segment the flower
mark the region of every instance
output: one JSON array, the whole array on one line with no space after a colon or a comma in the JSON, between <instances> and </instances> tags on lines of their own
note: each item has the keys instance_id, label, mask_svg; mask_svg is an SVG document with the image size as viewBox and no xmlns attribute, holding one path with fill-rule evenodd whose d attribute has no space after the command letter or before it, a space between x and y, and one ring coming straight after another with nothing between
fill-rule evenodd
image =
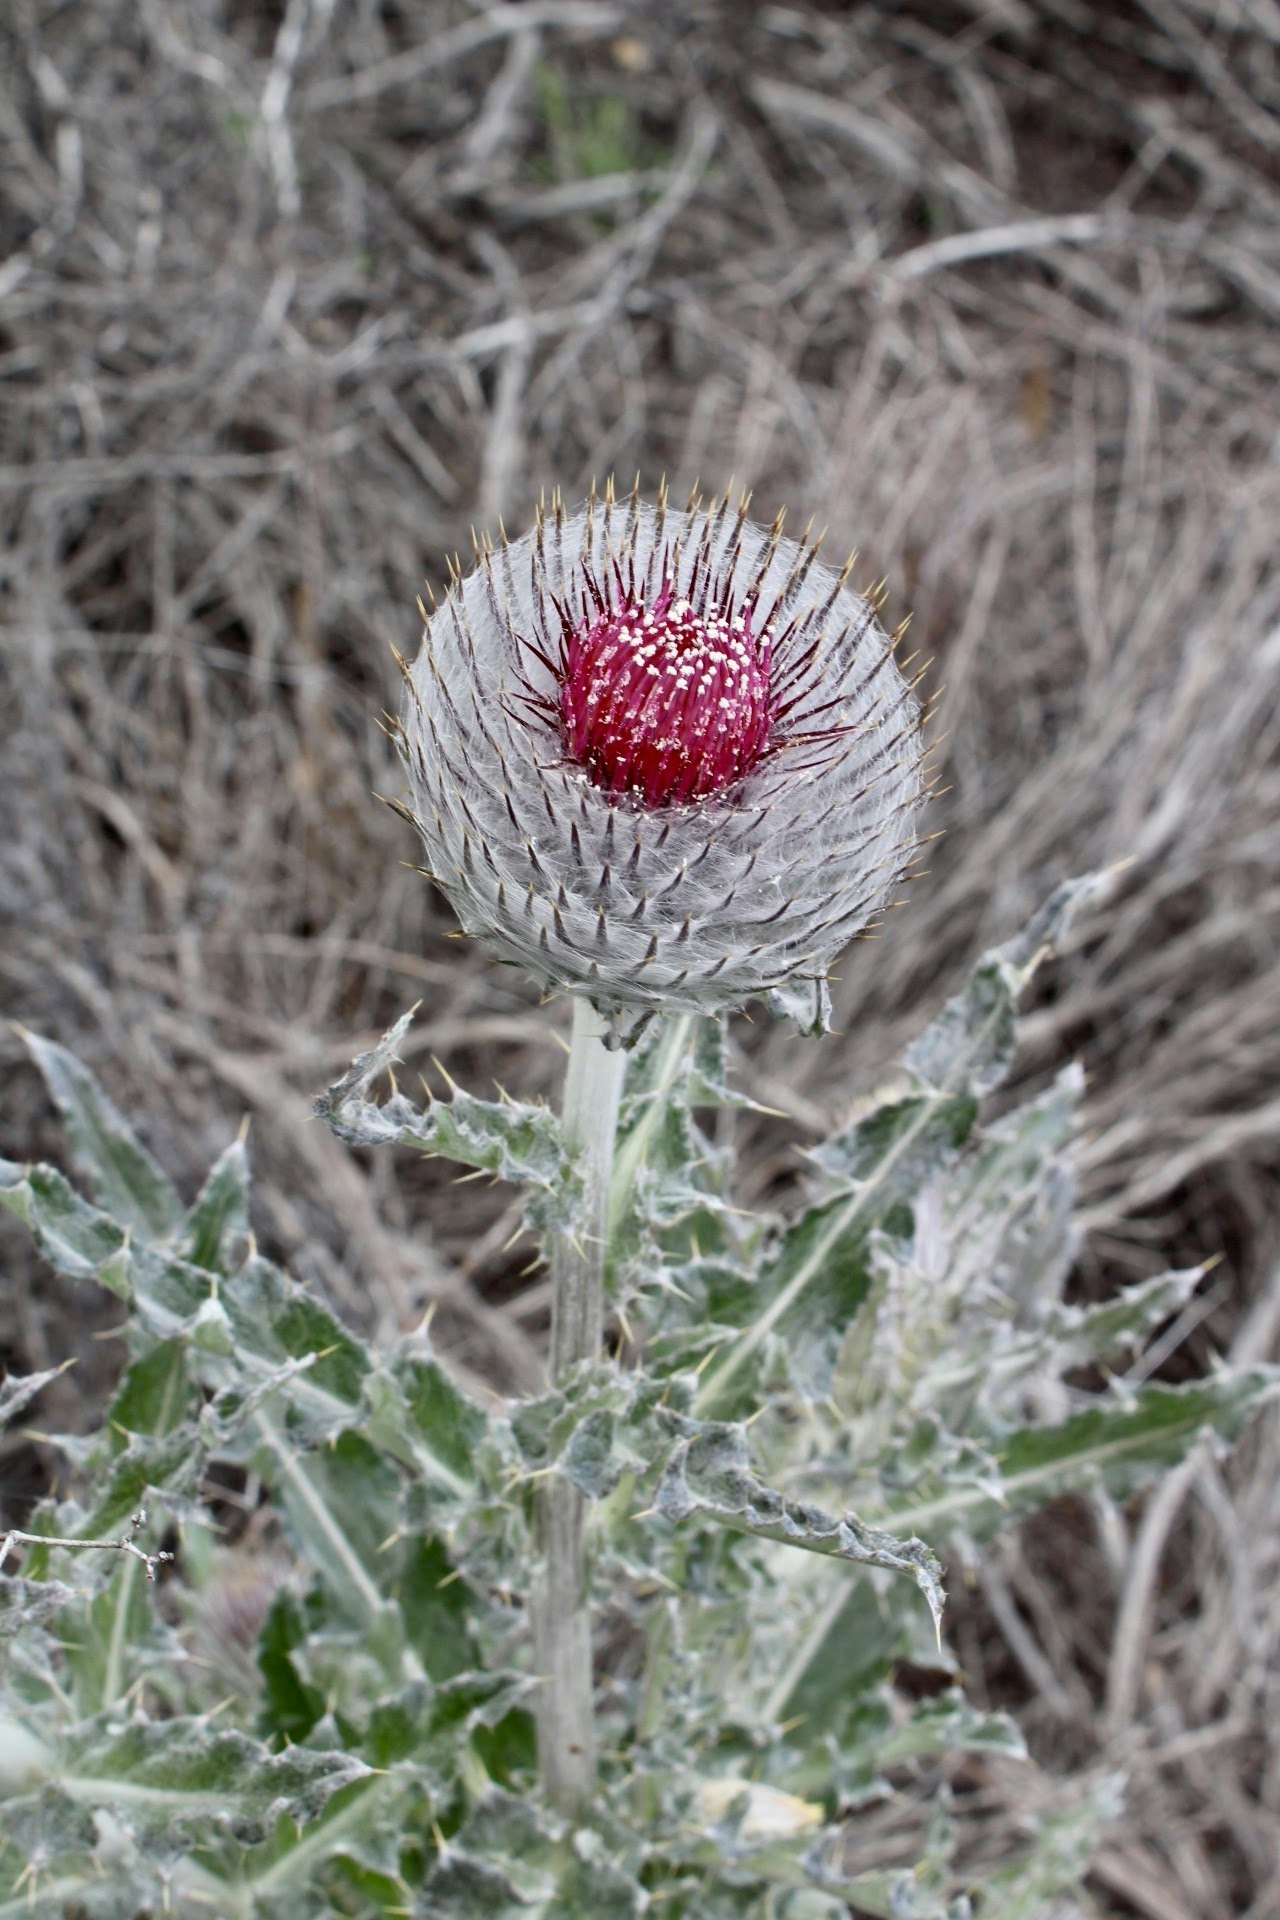
<instances>
[{"instance_id":1,"label":"flower","mask_svg":"<svg viewBox=\"0 0 1280 1920\"><path fill-rule=\"evenodd\" d=\"M825 1817L822 1806L763 1783L750 1781L739 1776L704 1777L696 1782L693 1807L708 1825L714 1825L736 1812L738 1816L737 1834L742 1841L768 1841L793 1839L822 1825Z\"/></svg>"},{"instance_id":2,"label":"flower","mask_svg":"<svg viewBox=\"0 0 1280 1920\"><path fill-rule=\"evenodd\" d=\"M408 692L397 732L413 795L401 808L427 845L427 871L449 897L466 931L531 970L548 985L587 995L623 1042L657 1009L726 1010L762 994L815 1032L828 1024L827 970L840 948L887 904L912 855L923 788L919 708L873 605L819 559L817 548L754 525L724 497L680 511L607 491L569 513L557 499L523 539L479 546L476 568L464 578L455 566L447 599L429 614L418 661L402 665Z\"/></svg>"}]
</instances>

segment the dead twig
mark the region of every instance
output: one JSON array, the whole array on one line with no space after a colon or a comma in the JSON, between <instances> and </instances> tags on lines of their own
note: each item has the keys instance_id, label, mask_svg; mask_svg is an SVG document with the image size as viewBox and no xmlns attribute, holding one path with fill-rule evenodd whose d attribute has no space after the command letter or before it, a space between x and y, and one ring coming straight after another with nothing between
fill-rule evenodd
<instances>
[{"instance_id":1,"label":"dead twig","mask_svg":"<svg viewBox=\"0 0 1280 1920\"><path fill-rule=\"evenodd\" d=\"M126 1532L117 1538L109 1540L95 1540L61 1537L29 1532L14 1528L8 1530L0 1539L0 1568L11 1552L18 1545L34 1545L78 1551L116 1551L130 1555L142 1564L148 1582L155 1582L159 1564L173 1561L176 1555L164 1549L149 1555L136 1545L135 1536L145 1524L147 1516L143 1508L132 1515Z\"/></svg>"}]
</instances>

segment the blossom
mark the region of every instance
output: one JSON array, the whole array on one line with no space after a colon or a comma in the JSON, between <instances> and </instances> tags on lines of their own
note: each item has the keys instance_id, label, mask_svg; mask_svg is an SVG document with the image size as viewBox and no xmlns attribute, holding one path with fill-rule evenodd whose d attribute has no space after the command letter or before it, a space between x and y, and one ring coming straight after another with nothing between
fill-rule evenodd
<instances>
[{"instance_id":1,"label":"blossom","mask_svg":"<svg viewBox=\"0 0 1280 1920\"><path fill-rule=\"evenodd\" d=\"M846 942L886 906L912 855L923 788L919 708L872 603L819 558L817 547L755 525L725 497L680 510L609 492L567 512L558 498L523 539L479 546L476 565L428 616L397 730L413 800L401 809L423 836L429 874L449 897L465 930L556 987L586 995L624 1041L656 1010L722 1011L764 994L814 1031L828 1022L828 967Z\"/></svg>"}]
</instances>

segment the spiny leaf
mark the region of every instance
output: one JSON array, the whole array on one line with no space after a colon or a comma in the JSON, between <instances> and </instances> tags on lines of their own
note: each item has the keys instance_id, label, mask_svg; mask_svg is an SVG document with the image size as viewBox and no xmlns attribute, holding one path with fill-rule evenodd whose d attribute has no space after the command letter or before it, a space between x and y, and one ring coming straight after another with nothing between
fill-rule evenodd
<instances>
[{"instance_id":1,"label":"spiny leaf","mask_svg":"<svg viewBox=\"0 0 1280 1920\"><path fill-rule=\"evenodd\" d=\"M1170 1270L1129 1285L1113 1298L1086 1307L1060 1303L1047 1319L1040 1336L1052 1357L1053 1368L1059 1373L1125 1352L1136 1352L1154 1329L1183 1310L1194 1294L1207 1269L1201 1266L1178 1270Z\"/></svg>"},{"instance_id":2,"label":"spiny leaf","mask_svg":"<svg viewBox=\"0 0 1280 1920\"><path fill-rule=\"evenodd\" d=\"M821 1554L910 1574L927 1600L936 1628L940 1628L944 1600L941 1566L931 1551L918 1538L900 1539L887 1530L869 1527L852 1512L836 1518L807 1503L789 1500L763 1484L751 1469L744 1429L739 1425L709 1424L677 1442L665 1466L654 1499L655 1511L676 1522L696 1513L741 1530Z\"/></svg>"},{"instance_id":3,"label":"spiny leaf","mask_svg":"<svg viewBox=\"0 0 1280 1920\"><path fill-rule=\"evenodd\" d=\"M50 1620L64 1608L84 1597L79 1590L63 1582L47 1579L35 1581L0 1573L0 1624L3 1628L3 1635L0 1639L0 1650L11 1652L20 1628L38 1626Z\"/></svg>"},{"instance_id":4,"label":"spiny leaf","mask_svg":"<svg viewBox=\"0 0 1280 1920\"><path fill-rule=\"evenodd\" d=\"M688 1381L659 1380L639 1370L625 1371L611 1366L585 1366L550 1393L521 1404L512 1415L512 1432L528 1469L536 1474L555 1467L592 1500L606 1497L626 1470L645 1471L669 1440L674 1417L688 1402Z\"/></svg>"},{"instance_id":5,"label":"spiny leaf","mask_svg":"<svg viewBox=\"0 0 1280 1920\"><path fill-rule=\"evenodd\" d=\"M390 1866L397 1861L397 1835L410 1824L415 1782L408 1770L397 1775L373 1774L358 1763L349 1763L344 1777L337 1775L321 1804L313 1808L281 1797L257 1828L229 1836L212 1823L205 1841L174 1877L189 1912L219 1912L281 1920L309 1920L318 1912L334 1911L324 1894L334 1865L369 1848L377 1862ZM306 1748L289 1748L285 1755L308 1753ZM419 1803L416 1812L420 1820L427 1809Z\"/></svg>"},{"instance_id":6,"label":"spiny leaf","mask_svg":"<svg viewBox=\"0 0 1280 1920\"><path fill-rule=\"evenodd\" d=\"M897 1214L880 1221L870 1233L865 1255L871 1284L842 1344L832 1395L842 1410L857 1418L863 1452L917 1412L935 1412L961 1429L975 1397L988 1394L993 1380L1006 1385L1000 1364L1013 1344L1027 1357L1040 1350L1026 1330L1042 1322L1066 1278L1077 1241L1070 1222L1071 1179L1060 1156L1073 1130L1081 1076L1070 1067L1042 1094L975 1135L963 1153L938 1166L903 1213L910 1230L904 1233Z\"/></svg>"},{"instance_id":7,"label":"spiny leaf","mask_svg":"<svg viewBox=\"0 0 1280 1920\"><path fill-rule=\"evenodd\" d=\"M443 1849L426 1882L421 1914L435 1920L636 1920L648 1904L616 1841L584 1825L570 1836L556 1823L547 1825L529 1803L492 1787L484 1794L458 1834Z\"/></svg>"},{"instance_id":8,"label":"spiny leaf","mask_svg":"<svg viewBox=\"0 0 1280 1920\"><path fill-rule=\"evenodd\" d=\"M828 1391L836 1344L866 1295L869 1283L863 1251L868 1233L959 1153L973 1127L978 1102L1005 1076L1014 1053L1016 1000L1043 955L1062 939L1074 918L1101 897L1112 883L1109 874L1064 883L1021 936L981 958L968 984L905 1055L906 1097L889 1096L821 1149L815 1158L842 1191L834 1201L825 1196L799 1216L786 1233L776 1261L762 1273L758 1310L752 1322L705 1377L698 1401L702 1414L722 1413L742 1402L752 1356L773 1337L800 1337L808 1350L801 1360L796 1384L819 1398ZM815 1294L822 1296L818 1311L811 1310Z\"/></svg>"},{"instance_id":9,"label":"spiny leaf","mask_svg":"<svg viewBox=\"0 0 1280 1920\"><path fill-rule=\"evenodd\" d=\"M172 1338L138 1357L126 1370L110 1406L100 1461L96 1466L92 1507L74 1531L81 1537L99 1538L117 1535L140 1508L150 1509L156 1493L169 1514L188 1505L208 1456L198 1431L189 1419L195 1392L187 1371L185 1342ZM83 1624L67 1630L81 1707L106 1708L119 1698L141 1666L163 1651L141 1565L133 1555L119 1555L118 1564L102 1568L109 1577L85 1611Z\"/></svg>"},{"instance_id":10,"label":"spiny leaf","mask_svg":"<svg viewBox=\"0 0 1280 1920\"><path fill-rule=\"evenodd\" d=\"M42 1164L23 1168L7 1162L0 1164L0 1203L26 1222L40 1251L58 1271L77 1279L95 1279L126 1300L131 1298L127 1234L109 1215L88 1204L56 1169Z\"/></svg>"},{"instance_id":11,"label":"spiny leaf","mask_svg":"<svg viewBox=\"0 0 1280 1920\"><path fill-rule=\"evenodd\" d=\"M486 1411L466 1396L434 1354L424 1331L406 1338L391 1356L390 1364L370 1376L366 1384L366 1431L374 1442L419 1475L441 1503L456 1504L473 1496L483 1449L492 1429Z\"/></svg>"},{"instance_id":12,"label":"spiny leaf","mask_svg":"<svg viewBox=\"0 0 1280 1920\"><path fill-rule=\"evenodd\" d=\"M967 1480L954 1471L946 1483L922 1484L883 1516L881 1524L890 1529L925 1527L939 1534L961 1534L977 1540L1000 1529L1020 1513L1043 1505L1062 1494L1102 1486L1115 1498L1124 1498L1181 1458L1201 1435L1231 1442L1254 1412L1280 1395L1280 1368L1260 1367L1245 1371L1221 1373L1177 1387L1151 1382L1132 1393L1119 1385L1058 1425L1024 1427L995 1446L989 1473Z\"/></svg>"},{"instance_id":13,"label":"spiny leaf","mask_svg":"<svg viewBox=\"0 0 1280 1920\"><path fill-rule=\"evenodd\" d=\"M912 1868L889 1868L843 1876L832 1868L831 1883L839 1885L860 1916L876 1916L878 1920L972 1920L972 1907L965 1896L950 1896L947 1879L934 1862L926 1861Z\"/></svg>"},{"instance_id":14,"label":"spiny leaf","mask_svg":"<svg viewBox=\"0 0 1280 1920\"><path fill-rule=\"evenodd\" d=\"M230 1243L248 1233L248 1199L249 1177L248 1161L243 1140L237 1140L224 1150L208 1175L196 1201L183 1220L178 1242L187 1259L196 1267L223 1274L230 1270Z\"/></svg>"},{"instance_id":15,"label":"spiny leaf","mask_svg":"<svg viewBox=\"0 0 1280 1920\"><path fill-rule=\"evenodd\" d=\"M433 1680L446 1681L476 1669L480 1655L470 1626L471 1600L466 1583L458 1579L444 1545L438 1540L416 1535L405 1547L396 1580L395 1593L410 1644L416 1649L425 1671Z\"/></svg>"},{"instance_id":16,"label":"spiny leaf","mask_svg":"<svg viewBox=\"0 0 1280 1920\"><path fill-rule=\"evenodd\" d=\"M279 1388L279 1413L295 1443L311 1445L324 1443L356 1419L374 1362L366 1347L317 1299L271 1262L255 1254L218 1287L217 1298L225 1315L241 1376L239 1390L253 1389L270 1380ZM210 1363L210 1378L220 1376L216 1359Z\"/></svg>"},{"instance_id":17,"label":"spiny leaf","mask_svg":"<svg viewBox=\"0 0 1280 1920\"><path fill-rule=\"evenodd\" d=\"M43 1389L47 1385L61 1375L68 1363L30 1375L7 1375L0 1383L0 1426L18 1416Z\"/></svg>"},{"instance_id":18,"label":"spiny leaf","mask_svg":"<svg viewBox=\"0 0 1280 1920\"><path fill-rule=\"evenodd\" d=\"M161 1343L129 1365L113 1397L108 1416L110 1434L117 1449L132 1434L165 1436L181 1425L190 1405L191 1391L186 1364L186 1343L178 1337Z\"/></svg>"},{"instance_id":19,"label":"spiny leaf","mask_svg":"<svg viewBox=\"0 0 1280 1920\"><path fill-rule=\"evenodd\" d=\"M921 1757L958 1752L994 1754L1020 1759L1026 1757L1026 1745L1018 1726L1007 1714L980 1711L957 1690L930 1701L914 1703L908 1713L875 1744L876 1763L882 1770Z\"/></svg>"},{"instance_id":20,"label":"spiny leaf","mask_svg":"<svg viewBox=\"0 0 1280 1920\"><path fill-rule=\"evenodd\" d=\"M607 1279L620 1296L640 1291L659 1296L676 1285L688 1292L690 1258L727 1257L744 1269L751 1264L764 1222L745 1222L730 1203L731 1153L710 1138L694 1114L695 1107L750 1106L750 1102L730 1092L725 1077L723 1022L682 1014L650 1029L629 1060L619 1122L618 1144L607 1212ZM645 1312L651 1326L661 1317L661 1306L650 1298Z\"/></svg>"},{"instance_id":21,"label":"spiny leaf","mask_svg":"<svg viewBox=\"0 0 1280 1920\"><path fill-rule=\"evenodd\" d=\"M769 990L766 996L770 1008L777 1016L790 1022L802 1034L820 1036L829 1031L831 1023L831 1000L827 978L807 978L797 975L782 985Z\"/></svg>"},{"instance_id":22,"label":"spiny leaf","mask_svg":"<svg viewBox=\"0 0 1280 1920\"><path fill-rule=\"evenodd\" d=\"M62 1116L76 1163L90 1182L99 1204L120 1224L144 1240L164 1239L174 1231L182 1214L179 1200L170 1183L86 1067L65 1048L24 1030L21 1034Z\"/></svg>"},{"instance_id":23,"label":"spiny leaf","mask_svg":"<svg viewBox=\"0 0 1280 1920\"><path fill-rule=\"evenodd\" d=\"M302 1453L264 1412L256 1417L254 1432L259 1442L254 1462L276 1494L300 1544L347 1617L356 1623L366 1622L388 1604L380 1583L395 1571L377 1549L397 1528L399 1481L389 1463L355 1432L342 1433L331 1447Z\"/></svg>"},{"instance_id":24,"label":"spiny leaf","mask_svg":"<svg viewBox=\"0 0 1280 1920\"><path fill-rule=\"evenodd\" d=\"M558 1120L549 1109L512 1102L484 1102L454 1087L448 1101L435 1101L423 1111L397 1091L379 1105L367 1099L371 1086L396 1063L396 1049L412 1021L412 1013L402 1016L374 1048L356 1058L349 1070L316 1101L316 1111L341 1138L353 1145L406 1144L430 1154L443 1155L550 1194L566 1177Z\"/></svg>"},{"instance_id":25,"label":"spiny leaf","mask_svg":"<svg viewBox=\"0 0 1280 1920\"><path fill-rule=\"evenodd\" d=\"M68 1915L84 1916L84 1920L115 1920L157 1910L164 1894L161 1878L150 1863L132 1856L105 1875L90 1819L79 1816L71 1832L56 1815L39 1829L30 1817L22 1823L23 1829L0 1838L0 1920L68 1920Z\"/></svg>"},{"instance_id":26,"label":"spiny leaf","mask_svg":"<svg viewBox=\"0 0 1280 1920\"><path fill-rule=\"evenodd\" d=\"M982 1920L1040 1920L1057 1898L1074 1890L1088 1869L1105 1831L1123 1815L1124 1783L1119 1775L1111 1775L1085 1782L1084 1791L1040 1814L1035 1822L1032 1847L1018 1859L994 1868L984 1880L981 1899Z\"/></svg>"},{"instance_id":27,"label":"spiny leaf","mask_svg":"<svg viewBox=\"0 0 1280 1920\"><path fill-rule=\"evenodd\" d=\"M904 1055L906 1071L919 1085L941 1092L964 1086L978 1096L986 1095L1005 1075L1012 1060L1015 1040L1014 1018L1017 1000L1041 961L1060 946L1076 919L1102 902L1114 886L1114 873L1108 870L1063 882L1019 936L981 957L965 990L948 1002L940 1015Z\"/></svg>"},{"instance_id":28,"label":"spiny leaf","mask_svg":"<svg viewBox=\"0 0 1280 1920\"><path fill-rule=\"evenodd\" d=\"M924 1093L873 1105L867 1115L833 1136L811 1156L831 1181L858 1191L868 1180L877 1179L877 1206L884 1208L913 1193L956 1155L970 1137L977 1118L979 1101L972 1090L966 1087L940 1099Z\"/></svg>"},{"instance_id":29,"label":"spiny leaf","mask_svg":"<svg viewBox=\"0 0 1280 1920\"><path fill-rule=\"evenodd\" d=\"M293 1656L306 1646L306 1630L296 1596L283 1588L275 1594L257 1642L256 1662L264 1684L259 1732L281 1738L290 1745L305 1741L326 1707L322 1692L302 1677Z\"/></svg>"},{"instance_id":30,"label":"spiny leaf","mask_svg":"<svg viewBox=\"0 0 1280 1920\"><path fill-rule=\"evenodd\" d=\"M75 1804L115 1808L138 1839L187 1840L212 1816L253 1837L267 1815L289 1808L300 1819L319 1813L336 1787L367 1774L367 1768L347 1754L296 1747L277 1754L247 1734L218 1726L206 1717L119 1721L106 1714L82 1723L59 1741L48 1774L58 1796Z\"/></svg>"}]
</instances>

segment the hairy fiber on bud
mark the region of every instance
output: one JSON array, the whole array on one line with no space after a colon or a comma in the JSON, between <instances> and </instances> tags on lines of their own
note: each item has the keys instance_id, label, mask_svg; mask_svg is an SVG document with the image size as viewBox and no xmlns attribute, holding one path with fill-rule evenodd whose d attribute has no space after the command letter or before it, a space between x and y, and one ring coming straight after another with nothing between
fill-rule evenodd
<instances>
[{"instance_id":1,"label":"hairy fiber on bud","mask_svg":"<svg viewBox=\"0 0 1280 1920\"><path fill-rule=\"evenodd\" d=\"M404 669L408 692L397 734L412 786L411 818L427 846L427 870L450 898L465 929L554 986L587 995L625 1041L654 1010L722 1011L764 994L815 1031L827 1023L826 971L838 950L886 904L912 854L923 789L919 710L873 608L807 546L752 524L724 498L683 511L609 494L568 513L557 503L523 539L482 550L476 567L429 617L418 661Z\"/></svg>"}]
</instances>

